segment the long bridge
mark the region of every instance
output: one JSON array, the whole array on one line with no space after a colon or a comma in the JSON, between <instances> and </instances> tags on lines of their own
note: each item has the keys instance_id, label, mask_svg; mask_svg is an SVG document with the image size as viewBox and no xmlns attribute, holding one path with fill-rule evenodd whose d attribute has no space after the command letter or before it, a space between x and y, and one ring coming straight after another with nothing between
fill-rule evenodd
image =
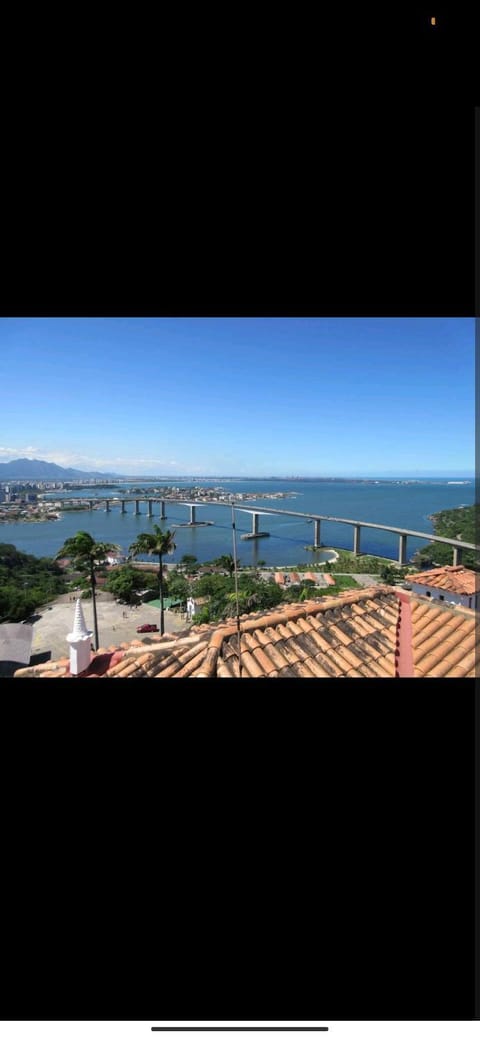
<instances>
[{"instance_id":1,"label":"long bridge","mask_svg":"<svg viewBox=\"0 0 480 1040\"><path fill-rule=\"evenodd\" d=\"M268 532L259 530L259 517L263 515L290 516L314 523L314 536L313 549L321 549L320 534L322 522L342 523L353 527L353 553L360 556L361 529L366 528L389 531L399 536L398 561L399 565L407 565L407 537L413 537L430 542L437 542L453 546L453 566L459 565L462 558L462 550L467 549L480 552L480 546L460 540L388 525L344 518L263 507L257 508L240 504L235 501L227 502L189 502L182 499L135 496L134 498L110 498L80 499L76 498L62 499L62 503L88 503L90 510L99 504L104 504L105 511L109 512L112 506L120 506L121 512L126 513L126 503L133 502L135 506L134 515L140 515L140 502L147 502L148 516L153 517L153 504L159 504L160 508L159 516L161 520L166 519L165 501L190 508L190 521L183 526L203 526L214 521L196 521L196 507L215 506L229 508L233 505L235 510L250 513L252 517L252 531L247 537L256 538L265 536Z\"/></svg>"}]
</instances>

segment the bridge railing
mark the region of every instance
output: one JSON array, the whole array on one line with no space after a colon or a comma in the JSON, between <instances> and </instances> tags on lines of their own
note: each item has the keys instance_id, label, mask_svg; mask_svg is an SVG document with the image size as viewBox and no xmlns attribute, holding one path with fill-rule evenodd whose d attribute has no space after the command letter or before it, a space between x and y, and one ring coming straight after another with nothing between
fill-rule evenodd
<instances>
[{"instance_id":1,"label":"bridge railing","mask_svg":"<svg viewBox=\"0 0 480 1040\"><path fill-rule=\"evenodd\" d=\"M454 563L461 560L462 549L467 549L480 553L480 545L474 544L428 532L421 532L373 522L361 520L272 508L263 505L258 507L232 501L236 511L253 514L254 520L253 529L258 531L258 517L262 515L289 516L316 522L315 530L319 532L319 525L323 522L347 524L354 528L354 551L360 554L359 546L360 542L359 533L362 528L387 531L399 536L399 562L405 562L406 550L406 539L411 537L429 542L436 542L446 544L452 547ZM167 497L134 495L134 497L124 498L106 496L93 499L83 498L62 498L61 503L82 503L108 504L110 508L114 504L124 507L129 501L136 505L140 502L157 503L161 505L165 503L172 503L176 505L183 505L191 509L197 506L215 506L231 509L232 502L220 501L195 502ZM164 519L164 507L160 518Z\"/></svg>"}]
</instances>

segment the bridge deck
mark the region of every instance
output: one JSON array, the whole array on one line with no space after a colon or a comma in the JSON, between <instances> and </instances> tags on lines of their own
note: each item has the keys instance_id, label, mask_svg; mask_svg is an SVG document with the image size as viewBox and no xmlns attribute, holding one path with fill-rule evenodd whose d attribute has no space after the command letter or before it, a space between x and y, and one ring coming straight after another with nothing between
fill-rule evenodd
<instances>
[{"instance_id":1,"label":"bridge deck","mask_svg":"<svg viewBox=\"0 0 480 1040\"><path fill-rule=\"evenodd\" d=\"M480 546L455 539L446 538L435 534L400 528L393 526L354 519L277 509L262 506L258 508L233 502L235 510L259 515L290 516L305 519L337 523L388 531L398 535L404 535L421 539L443 543L455 547L473 550L480 552ZM137 496L123 499L115 498L97 498L90 500L85 496L85 501L93 501L101 503L114 502L118 504L139 501L158 503L162 502L182 505L199 507L209 505L231 509L232 503L220 502L190 502L183 499L165 498L153 498L149 496ZM78 502L80 499L63 499L62 502Z\"/></svg>"}]
</instances>

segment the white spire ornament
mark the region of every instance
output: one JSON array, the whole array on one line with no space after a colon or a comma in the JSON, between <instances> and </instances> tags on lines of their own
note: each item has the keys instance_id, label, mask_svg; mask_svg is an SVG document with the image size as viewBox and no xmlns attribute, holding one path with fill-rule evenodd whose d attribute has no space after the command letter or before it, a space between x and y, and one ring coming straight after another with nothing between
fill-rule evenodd
<instances>
[{"instance_id":1,"label":"white spire ornament","mask_svg":"<svg viewBox=\"0 0 480 1040\"><path fill-rule=\"evenodd\" d=\"M91 638L93 633L87 629L84 617L80 597L76 601L73 631L66 636L70 646L70 671L71 675L78 675L84 672L89 666L91 659Z\"/></svg>"}]
</instances>

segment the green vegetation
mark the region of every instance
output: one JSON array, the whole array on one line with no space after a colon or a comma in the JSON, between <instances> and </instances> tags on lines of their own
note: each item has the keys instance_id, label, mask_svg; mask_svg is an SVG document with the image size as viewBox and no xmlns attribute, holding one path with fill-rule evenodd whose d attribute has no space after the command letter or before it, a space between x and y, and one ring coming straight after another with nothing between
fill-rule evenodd
<instances>
[{"instance_id":1,"label":"green vegetation","mask_svg":"<svg viewBox=\"0 0 480 1040\"><path fill-rule=\"evenodd\" d=\"M60 567L51 558L40 558L18 551L14 545L0 542L0 619L1 623L22 621L33 613L39 607L44 605L66 590L65 577Z\"/></svg>"},{"instance_id":2,"label":"green vegetation","mask_svg":"<svg viewBox=\"0 0 480 1040\"><path fill-rule=\"evenodd\" d=\"M256 578L254 572L239 572L238 579L239 614L272 609L284 603L301 602L322 596L331 596L344 589L358 587L358 583L348 576L338 576L333 587L317 588L312 581L305 579L300 584L282 588L272 578L267 581ZM213 622L236 616L237 609L234 577L218 574L204 574L193 583L192 593L195 598L208 597L209 602L195 617L195 624Z\"/></svg>"},{"instance_id":3,"label":"green vegetation","mask_svg":"<svg viewBox=\"0 0 480 1040\"><path fill-rule=\"evenodd\" d=\"M198 560L196 556L192 554L183 554L180 561L179 567L184 570L186 574L194 574L198 572L199 565Z\"/></svg>"},{"instance_id":4,"label":"green vegetation","mask_svg":"<svg viewBox=\"0 0 480 1040\"><path fill-rule=\"evenodd\" d=\"M386 566L395 566L393 559L361 554L356 556L352 551L337 549L338 560L328 563L306 568L309 569L318 570L333 574L338 573L355 573L380 574L381 570Z\"/></svg>"},{"instance_id":5,"label":"green vegetation","mask_svg":"<svg viewBox=\"0 0 480 1040\"><path fill-rule=\"evenodd\" d=\"M149 589L151 596L145 595L142 599L155 598L158 591L158 580L155 574L143 572L127 564L116 568L108 574L105 589L110 592L121 602L131 604L139 602L139 593Z\"/></svg>"},{"instance_id":6,"label":"green vegetation","mask_svg":"<svg viewBox=\"0 0 480 1040\"><path fill-rule=\"evenodd\" d=\"M480 505L472 505L454 509L441 511L431 517L434 527L434 533L440 536L458 539L462 541L478 544L479 540ZM453 547L435 542L428 544L415 555L415 562L417 566L424 567L452 565L453 559ZM480 571L480 554L472 550L462 550L462 564L466 567Z\"/></svg>"},{"instance_id":7,"label":"green vegetation","mask_svg":"<svg viewBox=\"0 0 480 1040\"><path fill-rule=\"evenodd\" d=\"M66 540L64 544L56 555L55 559L70 558L73 567L83 574L89 577L93 608L95 648L97 650L99 646L95 588L96 586L95 572L104 566L107 554L112 551L118 551L119 547L111 543L96 542L88 532L79 531L76 535Z\"/></svg>"},{"instance_id":8,"label":"green vegetation","mask_svg":"<svg viewBox=\"0 0 480 1040\"><path fill-rule=\"evenodd\" d=\"M380 573L380 577L385 584L394 585L400 581L405 580L406 575L412 573L412 567L401 567L393 565L386 565L381 568Z\"/></svg>"},{"instance_id":9,"label":"green vegetation","mask_svg":"<svg viewBox=\"0 0 480 1040\"><path fill-rule=\"evenodd\" d=\"M215 565L227 571L231 577L234 572L235 568L235 560L231 554L226 554L217 558L213 561ZM237 558L237 567L239 567L239 561Z\"/></svg>"},{"instance_id":10,"label":"green vegetation","mask_svg":"<svg viewBox=\"0 0 480 1040\"><path fill-rule=\"evenodd\" d=\"M159 525L154 524L153 529L154 533L144 533L140 534L135 542L130 546L129 551L133 556L141 554L153 555L157 555L159 560L158 581L160 605L160 634L164 635L164 593L163 570L163 556L174 552L176 545L173 540L173 533L169 530L163 531Z\"/></svg>"}]
</instances>

